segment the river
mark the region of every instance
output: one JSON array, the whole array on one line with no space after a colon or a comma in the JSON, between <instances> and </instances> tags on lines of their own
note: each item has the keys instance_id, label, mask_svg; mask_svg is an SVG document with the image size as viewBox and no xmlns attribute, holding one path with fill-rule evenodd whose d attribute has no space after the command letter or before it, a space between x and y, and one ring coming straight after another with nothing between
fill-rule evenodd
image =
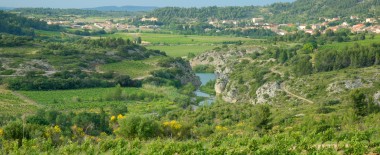
<instances>
[{"instance_id":1,"label":"river","mask_svg":"<svg viewBox=\"0 0 380 155\"><path fill-rule=\"evenodd\" d=\"M207 98L207 99L200 102L199 105L200 106L208 105L212 104L215 100L215 96L209 94L201 91L201 89L200 91L199 89L195 91L196 96L200 97L204 97ZM196 73L197 76L200 77L201 85L202 86L206 84L208 82L212 80L215 80L216 78L215 74L211 73Z\"/></svg>"}]
</instances>

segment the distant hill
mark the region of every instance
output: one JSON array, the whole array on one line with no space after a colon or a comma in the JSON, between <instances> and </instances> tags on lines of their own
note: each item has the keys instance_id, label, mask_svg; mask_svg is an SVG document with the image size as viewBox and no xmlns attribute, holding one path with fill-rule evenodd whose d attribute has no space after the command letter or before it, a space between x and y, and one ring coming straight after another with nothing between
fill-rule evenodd
<instances>
[{"instance_id":1,"label":"distant hill","mask_svg":"<svg viewBox=\"0 0 380 155\"><path fill-rule=\"evenodd\" d=\"M249 19L255 17L264 17L269 22L277 23L298 22L308 22L317 21L321 17L349 17L352 15L362 17L375 17L380 16L380 0L298 0L291 3L275 3L271 5L264 6L224 7L215 7L217 6L198 8L190 8L168 7L160 8L156 9L149 14L149 16L157 17L165 22L171 22L174 20L182 21L188 18L193 19L197 19L201 21L207 21L210 17L225 20Z\"/></svg>"},{"instance_id":2,"label":"distant hill","mask_svg":"<svg viewBox=\"0 0 380 155\"><path fill-rule=\"evenodd\" d=\"M11 10L15 8L7 7L0 7L0 10Z\"/></svg>"},{"instance_id":3,"label":"distant hill","mask_svg":"<svg viewBox=\"0 0 380 155\"><path fill-rule=\"evenodd\" d=\"M128 11L132 12L143 11L151 11L158 8L159 7L147 6L119 6L121 7L117 6L104 6L100 7L90 8L86 8L84 9L89 10L106 11Z\"/></svg>"},{"instance_id":4,"label":"distant hill","mask_svg":"<svg viewBox=\"0 0 380 155\"><path fill-rule=\"evenodd\" d=\"M24 35L33 36L34 34L34 29L45 30L56 30L60 27L54 26L50 26L45 22L38 19L34 19L28 18L14 14L2 11L0 11L0 33L7 33L17 35Z\"/></svg>"},{"instance_id":5,"label":"distant hill","mask_svg":"<svg viewBox=\"0 0 380 155\"><path fill-rule=\"evenodd\" d=\"M317 19L320 17L350 17L351 15L363 17L373 17L380 16L380 0L298 0L292 3L277 3L273 4L268 7L270 12L271 12L272 16L268 16L274 21L282 21L284 22L289 21L293 22L302 21L306 21L312 19Z\"/></svg>"}]
</instances>

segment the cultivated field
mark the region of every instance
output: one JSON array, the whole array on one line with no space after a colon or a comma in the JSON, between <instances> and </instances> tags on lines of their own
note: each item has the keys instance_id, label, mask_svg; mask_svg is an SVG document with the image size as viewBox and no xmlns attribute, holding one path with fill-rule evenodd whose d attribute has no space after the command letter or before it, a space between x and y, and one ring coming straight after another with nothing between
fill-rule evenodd
<instances>
[{"instance_id":1,"label":"cultivated field","mask_svg":"<svg viewBox=\"0 0 380 155\"><path fill-rule=\"evenodd\" d=\"M158 69L160 68L156 66L157 61L161 59L161 57L154 57L149 59L141 60L135 60L137 61L131 60L126 60L121 62L106 64L98 67L98 71L99 70L103 72L110 72L108 71L116 72L120 74L128 75L132 78L140 78L148 76L150 72Z\"/></svg>"},{"instance_id":2,"label":"cultivated field","mask_svg":"<svg viewBox=\"0 0 380 155\"><path fill-rule=\"evenodd\" d=\"M171 45L169 46L147 46L148 49L153 49L163 51L169 56L176 57L180 57L187 56L189 52L190 53L196 54L196 55L212 49L218 46L210 45L201 45L197 46L193 45Z\"/></svg>"},{"instance_id":3,"label":"cultivated field","mask_svg":"<svg viewBox=\"0 0 380 155\"><path fill-rule=\"evenodd\" d=\"M222 45L224 44L228 44L236 42L245 42L252 41L252 39L240 37L220 36L208 36L188 35L168 34L146 33L117 33L113 34L104 35L107 37L114 37L127 39L134 40L139 37L141 37L144 44L148 49L154 49L164 51L170 56L177 57L182 57L186 56L190 53L198 54Z\"/></svg>"},{"instance_id":4,"label":"cultivated field","mask_svg":"<svg viewBox=\"0 0 380 155\"><path fill-rule=\"evenodd\" d=\"M108 109L114 106L123 105L127 105L130 112L133 113L138 113L142 114L151 113L158 110L179 107L171 101L177 97L181 96L175 88L169 87L157 87L148 85L141 88L122 88L121 99L115 100L114 95L118 88L98 88L84 89L68 90L46 91L20 91L17 92L34 101L39 105L47 109L63 110L86 111L98 111L101 107Z\"/></svg>"}]
</instances>

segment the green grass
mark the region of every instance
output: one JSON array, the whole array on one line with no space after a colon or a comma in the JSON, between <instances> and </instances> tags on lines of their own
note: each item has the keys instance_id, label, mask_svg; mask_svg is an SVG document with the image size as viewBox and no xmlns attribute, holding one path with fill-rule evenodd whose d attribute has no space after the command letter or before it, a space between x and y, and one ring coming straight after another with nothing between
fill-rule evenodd
<instances>
[{"instance_id":1,"label":"green grass","mask_svg":"<svg viewBox=\"0 0 380 155\"><path fill-rule=\"evenodd\" d=\"M34 54L40 50L38 48L28 47L0 47L0 54Z\"/></svg>"},{"instance_id":2,"label":"green grass","mask_svg":"<svg viewBox=\"0 0 380 155\"><path fill-rule=\"evenodd\" d=\"M156 66L157 61L162 58L160 57L154 57L149 59L133 61L135 60L127 60L115 63L106 64L101 66L99 66L99 70L104 72L111 71L119 73L119 74L128 75L132 78L139 78L149 76L149 73L160 68Z\"/></svg>"},{"instance_id":3,"label":"green grass","mask_svg":"<svg viewBox=\"0 0 380 155\"><path fill-rule=\"evenodd\" d=\"M339 43L335 42L331 44L327 44L320 47L320 49L332 49L336 50L343 49L345 47L349 47L353 46L354 43L357 43L364 46L367 46L373 43L380 43L380 35L376 35L374 39L369 39L369 36L367 35L365 40L354 41L348 42L341 42Z\"/></svg>"},{"instance_id":4,"label":"green grass","mask_svg":"<svg viewBox=\"0 0 380 155\"><path fill-rule=\"evenodd\" d=\"M35 30L35 32L37 36L46 37L59 37L63 36L61 34L61 32L55 31L49 31L39 30Z\"/></svg>"},{"instance_id":5,"label":"green grass","mask_svg":"<svg viewBox=\"0 0 380 155\"><path fill-rule=\"evenodd\" d=\"M193 45L174 45L170 46L147 46L148 49L151 49L163 51L169 56L176 57L182 57L186 56L190 53L199 54L212 49L216 47L217 46L207 45L201 45L197 46Z\"/></svg>"}]
</instances>

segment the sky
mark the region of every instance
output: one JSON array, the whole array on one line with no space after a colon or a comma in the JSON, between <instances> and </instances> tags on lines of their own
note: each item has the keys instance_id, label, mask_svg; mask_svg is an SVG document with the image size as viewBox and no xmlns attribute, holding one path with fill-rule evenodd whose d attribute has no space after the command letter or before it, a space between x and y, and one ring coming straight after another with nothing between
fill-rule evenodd
<instances>
[{"instance_id":1,"label":"sky","mask_svg":"<svg viewBox=\"0 0 380 155\"><path fill-rule=\"evenodd\" d=\"M103 6L124 6L128 5L133 6L151 6L162 7L168 6L191 7L216 6L238 6L261 5L265 5L270 4L276 2L290 2L295 0L0 0L0 7L40 7L63 8L87 8Z\"/></svg>"}]
</instances>

